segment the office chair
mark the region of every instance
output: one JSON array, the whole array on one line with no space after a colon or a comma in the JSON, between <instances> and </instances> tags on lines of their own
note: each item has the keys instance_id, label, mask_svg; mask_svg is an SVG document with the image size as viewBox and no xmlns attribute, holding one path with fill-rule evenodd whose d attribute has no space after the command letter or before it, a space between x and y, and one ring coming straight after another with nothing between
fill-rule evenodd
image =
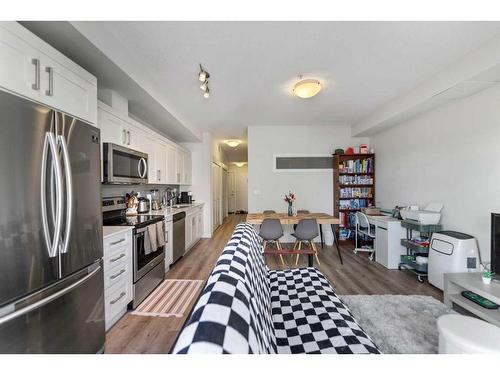
<instances>
[{"instance_id":1,"label":"office chair","mask_svg":"<svg viewBox=\"0 0 500 375\"><path fill-rule=\"evenodd\" d=\"M376 248L365 245L361 247L358 247L358 239L359 233L372 239L375 239L375 233L374 228L369 222L367 217L365 213L360 212L356 212L355 217L356 217L355 224L355 248L353 251L355 255L358 252L369 252L370 254L369 260L374 261L375 249Z\"/></svg>"}]
</instances>

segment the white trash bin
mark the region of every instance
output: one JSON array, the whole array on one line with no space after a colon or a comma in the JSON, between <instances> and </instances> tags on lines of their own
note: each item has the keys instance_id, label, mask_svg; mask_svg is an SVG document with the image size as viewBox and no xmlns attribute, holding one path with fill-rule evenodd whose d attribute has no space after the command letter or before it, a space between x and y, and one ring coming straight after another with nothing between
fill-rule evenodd
<instances>
[{"instance_id":1,"label":"white trash bin","mask_svg":"<svg viewBox=\"0 0 500 375\"><path fill-rule=\"evenodd\" d=\"M447 314L438 318L437 323L439 334L439 354L478 354L482 353L487 354L500 353L500 328L485 321L467 316L456 314Z\"/></svg>"}]
</instances>

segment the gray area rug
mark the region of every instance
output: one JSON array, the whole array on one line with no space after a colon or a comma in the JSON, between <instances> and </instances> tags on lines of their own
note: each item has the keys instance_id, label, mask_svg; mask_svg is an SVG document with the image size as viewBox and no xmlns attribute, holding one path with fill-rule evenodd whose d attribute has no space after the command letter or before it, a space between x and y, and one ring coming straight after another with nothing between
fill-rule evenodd
<instances>
[{"instance_id":1,"label":"gray area rug","mask_svg":"<svg viewBox=\"0 0 500 375\"><path fill-rule=\"evenodd\" d=\"M430 296L410 295L344 295L340 297L346 304L357 321L384 354L429 354L438 352L438 333L436 321L439 316L454 312L446 306Z\"/></svg>"}]
</instances>

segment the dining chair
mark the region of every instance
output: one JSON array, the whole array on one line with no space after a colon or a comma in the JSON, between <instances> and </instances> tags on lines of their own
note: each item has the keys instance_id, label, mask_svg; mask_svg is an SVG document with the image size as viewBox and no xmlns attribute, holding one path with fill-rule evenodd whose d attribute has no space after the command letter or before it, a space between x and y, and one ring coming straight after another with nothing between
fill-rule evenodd
<instances>
[{"instance_id":1,"label":"dining chair","mask_svg":"<svg viewBox=\"0 0 500 375\"><path fill-rule=\"evenodd\" d=\"M300 209L302 210L297 210L297 213L298 215L303 214L308 214L311 212L308 210ZM296 230L297 224L294 224L293 227L294 231Z\"/></svg>"},{"instance_id":2,"label":"dining chair","mask_svg":"<svg viewBox=\"0 0 500 375\"><path fill-rule=\"evenodd\" d=\"M262 251L264 252L268 242L274 242L278 250L282 250L281 244L279 240L283 235L283 229L281 223L279 219L268 218L264 219L260 227L259 236L264 240L263 247ZM279 254L282 265L284 265L283 255Z\"/></svg>"},{"instance_id":3,"label":"dining chair","mask_svg":"<svg viewBox=\"0 0 500 375\"><path fill-rule=\"evenodd\" d=\"M299 251L303 242L307 242L312 250L314 251L317 263L320 265L320 262L317 254L317 250L314 244L313 239L318 236L318 225L316 219L312 218L307 219L301 219L297 225L295 232L292 234L296 239L294 246L294 251L298 247ZM299 254L297 254L296 259L296 265L298 264Z\"/></svg>"},{"instance_id":4,"label":"dining chair","mask_svg":"<svg viewBox=\"0 0 500 375\"><path fill-rule=\"evenodd\" d=\"M358 238L359 234L366 236L371 239L375 238L374 226L370 224L367 217L364 213L360 212L356 212L355 217L355 248L353 251L355 255L358 252L369 252L370 254L369 259L373 261L375 253L375 248L367 246L358 247Z\"/></svg>"}]
</instances>

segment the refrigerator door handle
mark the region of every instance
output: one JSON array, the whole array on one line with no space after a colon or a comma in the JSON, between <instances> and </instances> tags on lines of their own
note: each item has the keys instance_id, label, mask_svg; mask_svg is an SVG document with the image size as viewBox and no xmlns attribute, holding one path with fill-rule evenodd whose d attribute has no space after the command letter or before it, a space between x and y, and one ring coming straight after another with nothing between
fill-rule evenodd
<instances>
[{"instance_id":1,"label":"refrigerator door handle","mask_svg":"<svg viewBox=\"0 0 500 375\"><path fill-rule=\"evenodd\" d=\"M47 132L45 135L45 139L42 154L41 179L41 206L43 231L46 245L48 250L49 257L53 258L57 256L57 252L62 228L63 204L62 187L62 176L60 162L58 155L55 135L51 132ZM56 210L55 227L53 236L51 240L47 217L46 186L47 162L49 151L52 155L52 167L56 174Z\"/></svg>"},{"instance_id":2,"label":"refrigerator door handle","mask_svg":"<svg viewBox=\"0 0 500 375\"><path fill-rule=\"evenodd\" d=\"M53 294L34 303L0 317L0 325L5 323L20 316L24 315L43 306L64 295L70 292L91 278L101 270L101 266L97 266L94 270L81 279L72 284L65 288L60 290Z\"/></svg>"},{"instance_id":3,"label":"refrigerator door handle","mask_svg":"<svg viewBox=\"0 0 500 375\"><path fill-rule=\"evenodd\" d=\"M61 147L63 157L64 161L65 179L66 183L66 232L64 235L62 246L60 251L62 254L66 253L68 249L72 226L73 204L73 192L72 173L71 166L68 149L65 137L63 135L59 135L57 139L58 143Z\"/></svg>"}]
</instances>

